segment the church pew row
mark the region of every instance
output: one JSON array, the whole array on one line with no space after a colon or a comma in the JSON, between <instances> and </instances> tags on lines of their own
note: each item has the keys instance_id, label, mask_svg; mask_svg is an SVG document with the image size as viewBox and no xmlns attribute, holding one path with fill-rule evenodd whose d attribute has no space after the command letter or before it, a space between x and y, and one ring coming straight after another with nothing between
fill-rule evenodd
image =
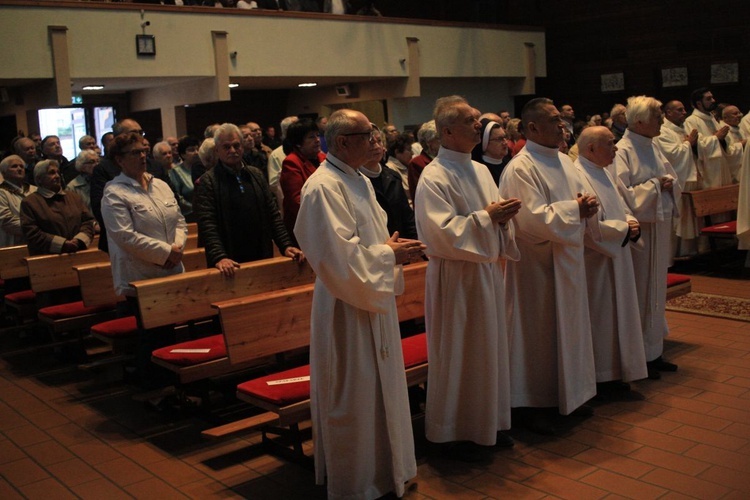
<instances>
[{"instance_id":1,"label":"church pew row","mask_svg":"<svg viewBox=\"0 0 750 500\"><path fill-rule=\"evenodd\" d=\"M278 257L255 262L241 264L233 278L224 277L217 269L209 269L153 280L134 282L142 328L149 329L184 322L215 318L218 313L211 305L212 303L312 283L315 275L307 263L300 264L286 257ZM219 331L215 335L158 349L153 352L152 360L155 364L175 373L179 381L184 384L223 375L246 368L239 365L234 366L229 363L223 338Z\"/></svg>"},{"instance_id":2,"label":"church pew row","mask_svg":"<svg viewBox=\"0 0 750 500\"><path fill-rule=\"evenodd\" d=\"M736 212L738 208L739 192L739 183L715 188L683 192L683 196L688 196L696 217L703 219L705 225L700 233L708 237L712 250L716 250L716 238L730 239L735 238L737 229ZM732 212L733 220L712 225L711 217L719 214Z\"/></svg>"},{"instance_id":3,"label":"church pew row","mask_svg":"<svg viewBox=\"0 0 750 500\"><path fill-rule=\"evenodd\" d=\"M691 280L689 275L685 275L673 273L668 273L667 278L667 296L666 300L669 300L690 293L691 289Z\"/></svg>"},{"instance_id":4,"label":"church pew row","mask_svg":"<svg viewBox=\"0 0 750 500\"><path fill-rule=\"evenodd\" d=\"M313 285L309 285L213 304L218 311L230 361L239 364L309 346ZM251 431L261 431L264 445L268 451L302 463L310 462L301 449L302 440L298 424L310 418L310 400L309 365L304 365L263 376L238 385L237 390L238 398L266 411L253 417L205 430L201 434L209 438L218 438ZM405 291L397 299L398 318L401 322L424 317L425 275L427 262L404 266ZM426 334L422 333L402 339L406 380L409 387L425 383L428 374ZM269 436L285 436L291 443L291 449Z\"/></svg>"}]
</instances>

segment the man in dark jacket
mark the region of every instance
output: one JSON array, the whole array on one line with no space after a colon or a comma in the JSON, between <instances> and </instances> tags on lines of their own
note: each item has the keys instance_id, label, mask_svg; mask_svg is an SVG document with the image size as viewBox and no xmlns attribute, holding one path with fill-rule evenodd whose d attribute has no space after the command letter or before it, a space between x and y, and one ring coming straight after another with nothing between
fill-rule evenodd
<instances>
[{"instance_id":1,"label":"man in dark jacket","mask_svg":"<svg viewBox=\"0 0 750 500\"><path fill-rule=\"evenodd\" d=\"M197 215L200 244L205 247L208 267L217 267L225 276L232 276L240 263L273 257L273 242L277 245L282 255L300 261L304 259L303 253L292 245L292 241L285 227L275 200L261 171L242 162L243 150L240 130L234 124L222 124L214 134L218 164L202 176L197 184L194 202L194 210Z\"/></svg>"}]
</instances>

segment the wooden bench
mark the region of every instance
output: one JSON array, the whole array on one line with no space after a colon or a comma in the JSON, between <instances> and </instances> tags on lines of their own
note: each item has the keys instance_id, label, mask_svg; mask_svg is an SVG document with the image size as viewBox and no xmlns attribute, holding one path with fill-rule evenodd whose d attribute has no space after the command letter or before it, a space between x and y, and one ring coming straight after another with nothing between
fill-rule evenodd
<instances>
[{"instance_id":1,"label":"wooden bench","mask_svg":"<svg viewBox=\"0 0 750 500\"><path fill-rule=\"evenodd\" d=\"M691 280L689 275L685 275L672 273L668 273L667 278L667 294L666 299L669 300L690 293L691 289Z\"/></svg>"},{"instance_id":2,"label":"wooden bench","mask_svg":"<svg viewBox=\"0 0 750 500\"><path fill-rule=\"evenodd\" d=\"M312 283L315 275L307 263L300 264L286 257L280 257L239 265L233 278L224 277L217 269L209 269L153 280L134 282L142 327L148 329L178 323L216 317L218 311L211 307L211 303ZM181 384L219 376L244 367L231 365L227 357L223 338L218 330L215 335L189 342L175 345L154 351L152 362L177 374ZM171 353L175 350L189 349L210 350L206 352Z\"/></svg>"},{"instance_id":3,"label":"wooden bench","mask_svg":"<svg viewBox=\"0 0 750 500\"><path fill-rule=\"evenodd\" d=\"M683 192L683 196L688 196L695 216L703 219L705 225L701 231L701 235L708 236L712 251L716 249L715 238L736 238L736 211L738 207L739 193L739 183L715 188ZM712 224L711 217L723 213L731 213L734 220Z\"/></svg>"},{"instance_id":4,"label":"wooden bench","mask_svg":"<svg viewBox=\"0 0 750 500\"><path fill-rule=\"evenodd\" d=\"M312 308L313 284L214 304L219 313L229 358L232 363L243 363L295 349L309 346L310 317ZM261 430L264 444L269 451L303 463L310 461L303 453L299 423L310 418L309 381L304 380L282 385L269 385L268 382L309 377L309 364L258 378L238 385L237 397L267 411L256 416L203 431L204 437L217 438L254 430ZM397 298L399 322L424 317L425 273L427 262L409 265L404 268L405 292ZM402 339L407 385L411 387L425 383L427 375L426 333ZM292 445L291 449L270 438L268 434L287 437Z\"/></svg>"}]
</instances>

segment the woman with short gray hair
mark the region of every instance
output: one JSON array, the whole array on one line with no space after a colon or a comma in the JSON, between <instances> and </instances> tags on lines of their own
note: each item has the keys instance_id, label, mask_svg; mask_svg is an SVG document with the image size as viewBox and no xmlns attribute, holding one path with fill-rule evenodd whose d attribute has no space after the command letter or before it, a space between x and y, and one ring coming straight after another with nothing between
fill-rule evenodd
<instances>
[{"instance_id":1,"label":"woman with short gray hair","mask_svg":"<svg viewBox=\"0 0 750 500\"><path fill-rule=\"evenodd\" d=\"M0 186L0 247L21 245L26 242L21 228L20 215L20 208L22 200L36 190L36 186L30 185L25 181L25 167L23 159L17 155L11 155L0 161L0 174L4 179Z\"/></svg>"}]
</instances>

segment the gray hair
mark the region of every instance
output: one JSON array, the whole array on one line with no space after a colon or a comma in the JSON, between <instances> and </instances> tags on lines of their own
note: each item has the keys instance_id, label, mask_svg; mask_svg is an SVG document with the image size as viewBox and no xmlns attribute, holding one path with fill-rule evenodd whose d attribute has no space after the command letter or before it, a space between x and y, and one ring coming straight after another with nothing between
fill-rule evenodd
<instances>
[{"instance_id":1,"label":"gray hair","mask_svg":"<svg viewBox=\"0 0 750 500\"><path fill-rule=\"evenodd\" d=\"M422 125L417 133L417 137L419 142L423 148L427 149L429 142L437 138L438 136L435 120L430 120Z\"/></svg>"},{"instance_id":2,"label":"gray hair","mask_svg":"<svg viewBox=\"0 0 750 500\"><path fill-rule=\"evenodd\" d=\"M455 95L438 98L433 111L433 117L435 122L438 139L441 135L441 129L453 125L458 117L459 113L456 106L459 104L468 104L466 98L456 95Z\"/></svg>"},{"instance_id":3,"label":"gray hair","mask_svg":"<svg viewBox=\"0 0 750 500\"><path fill-rule=\"evenodd\" d=\"M79 149L83 149L84 147L84 143L88 141L93 140L96 145L96 138L90 135L83 135L79 140Z\"/></svg>"},{"instance_id":4,"label":"gray hair","mask_svg":"<svg viewBox=\"0 0 750 500\"><path fill-rule=\"evenodd\" d=\"M198 155L202 163L207 170L212 168L216 165L217 161L215 149L215 142L213 138L206 138L201 144L199 148Z\"/></svg>"},{"instance_id":5,"label":"gray hair","mask_svg":"<svg viewBox=\"0 0 750 500\"><path fill-rule=\"evenodd\" d=\"M291 125L299 120L298 116L289 116L285 118L280 122L281 139L284 140L286 137L287 130Z\"/></svg>"},{"instance_id":6,"label":"gray hair","mask_svg":"<svg viewBox=\"0 0 750 500\"><path fill-rule=\"evenodd\" d=\"M634 124L639 121L642 122L647 122L654 113L660 116L662 103L655 98L643 95L639 96L632 96L627 99L627 106L625 114L628 124Z\"/></svg>"},{"instance_id":7,"label":"gray hair","mask_svg":"<svg viewBox=\"0 0 750 500\"><path fill-rule=\"evenodd\" d=\"M337 150L336 139L341 135L349 132L356 127L356 121L350 112L353 111L348 109L340 109L332 113L328 120L328 124L325 133L326 144L331 152L335 154Z\"/></svg>"},{"instance_id":8,"label":"gray hair","mask_svg":"<svg viewBox=\"0 0 750 500\"><path fill-rule=\"evenodd\" d=\"M53 166L59 168L59 163L54 160L44 160L37 162L34 168L33 173L35 184L39 185L42 177L47 174L47 171Z\"/></svg>"},{"instance_id":9,"label":"gray hair","mask_svg":"<svg viewBox=\"0 0 750 500\"><path fill-rule=\"evenodd\" d=\"M235 124L229 123L223 123L216 128L213 135L213 140L216 146L218 146L220 142L219 139L220 137L232 134L236 134L238 138L242 139L242 135L239 129Z\"/></svg>"},{"instance_id":10,"label":"gray hair","mask_svg":"<svg viewBox=\"0 0 750 500\"><path fill-rule=\"evenodd\" d=\"M216 130L220 125L221 124L215 123L213 124L208 125L204 131L204 139L213 138L214 134Z\"/></svg>"},{"instance_id":11,"label":"gray hair","mask_svg":"<svg viewBox=\"0 0 750 500\"><path fill-rule=\"evenodd\" d=\"M153 146L152 151L154 156L157 160L161 160L166 152L167 151L171 151L171 147L169 143L165 141L162 141L157 143Z\"/></svg>"},{"instance_id":12,"label":"gray hair","mask_svg":"<svg viewBox=\"0 0 750 500\"><path fill-rule=\"evenodd\" d=\"M17 155L9 155L0 162L0 175L5 175L8 170L13 162L20 162L23 166L24 162L23 159Z\"/></svg>"},{"instance_id":13,"label":"gray hair","mask_svg":"<svg viewBox=\"0 0 750 500\"><path fill-rule=\"evenodd\" d=\"M623 115L626 113L626 107L620 103L616 103L612 108L610 112L610 119L614 119L616 116Z\"/></svg>"},{"instance_id":14,"label":"gray hair","mask_svg":"<svg viewBox=\"0 0 750 500\"><path fill-rule=\"evenodd\" d=\"M80 151L75 160L75 167L76 171L80 172L84 163L91 158L97 158L100 156L93 150L89 150L88 149Z\"/></svg>"}]
</instances>

